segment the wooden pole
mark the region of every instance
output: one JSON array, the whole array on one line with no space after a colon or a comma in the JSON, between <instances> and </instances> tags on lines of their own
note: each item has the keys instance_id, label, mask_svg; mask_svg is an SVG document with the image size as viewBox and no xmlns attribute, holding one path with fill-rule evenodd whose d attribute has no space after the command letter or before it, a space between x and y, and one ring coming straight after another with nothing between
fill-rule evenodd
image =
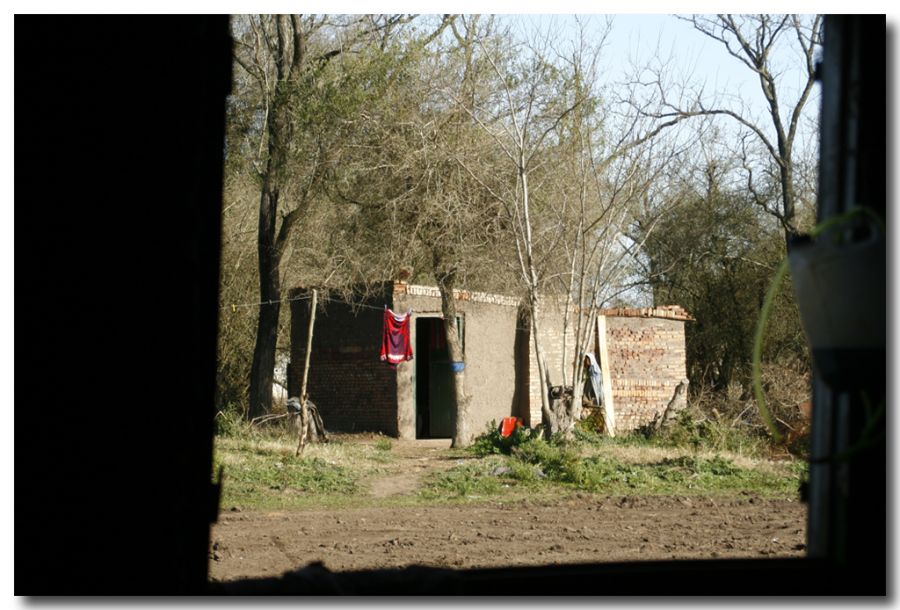
<instances>
[{"instance_id":1,"label":"wooden pole","mask_svg":"<svg viewBox=\"0 0 900 610\"><path fill-rule=\"evenodd\" d=\"M310 314L304 368L302 380L300 401L301 405L299 442L294 456L299 456L302 452L305 446L308 434L309 416L307 405L307 384L310 361L312 341L316 313L317 303L317 290L313 288L310 309Z\"/></svg>"}]
</instances>

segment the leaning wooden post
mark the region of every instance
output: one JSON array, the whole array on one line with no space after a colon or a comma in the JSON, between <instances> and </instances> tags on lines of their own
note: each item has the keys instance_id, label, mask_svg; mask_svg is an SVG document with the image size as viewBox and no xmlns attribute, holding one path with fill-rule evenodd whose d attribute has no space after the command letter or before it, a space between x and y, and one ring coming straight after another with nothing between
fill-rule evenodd
<instances>
[{"instance_id":1,"label":"leaning wooden post","mask_svg":"<svg viewBox=\"0 0 900 610\"><path fill-rule=\"evenodd\" d=\"M317 290L313 288L311 302L305 358L300 397L301 408L300 417L300 429L298 445L295 454L296 457L301 454L305 446L308 434L309 416L307 404L307 384L313 334L317 303Z\"/></svg>"}]
</instances>

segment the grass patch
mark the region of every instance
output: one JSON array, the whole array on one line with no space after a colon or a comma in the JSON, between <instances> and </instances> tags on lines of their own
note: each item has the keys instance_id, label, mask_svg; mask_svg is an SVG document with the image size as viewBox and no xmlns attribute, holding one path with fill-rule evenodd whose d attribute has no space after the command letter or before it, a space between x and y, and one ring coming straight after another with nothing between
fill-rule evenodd
<instances>
[{"instance_id":1,"label":"grass patch","mask_svg":"<svg viewBox=\"0 0 900 610\"><path fill-rule=\"evenodd\" d=\"M554 485L545 485L546 477L535 466L504 456L497 455L481 459L473 460L443 472L432 474L425 479L418 493L420 499L428 503L451 502L464 502L502 498L507 500L527 496L531 498L554 494Z\"/></svg>"},{"instance_id":2,"label":"grass patch","mask_svg":"<svg viewBox=\"0 0 900 610\"><path fill-rule=\"evenodd\" d=\"M611 440L582 430L574 443L548 442L540 438L529 438L510 447L508 462L509 476L533 484L551 484L571 490L603 494L672 495L716 495L745 492L774 497L797 497L800 482L806 478L807 464L800 460L775 463L743 456L720 455L705 448L703 454L694 451L694 446L662 449L658 442L636 435ZM646 456L644 460L622 459L627 453Z\"/></svg>"},{"instance_id":3,"label":"grass patch","mask_svg":"<svg viewBox=\"0 0 900 610\"><path fill-rule=\"evenodd\" d=\"M279 491L291 490L297 492L352 494L358 490L357 480L348 469L338 466L316 457L303 457L292 460L272 460L258 454L252 459L245 459L241 464L229 469L229 480L235 485Z\"/></svg>"},{"instance_id":4,"label":"grass patch","mask_svg":"<svg viewBox=\"0 0 900 610\"><path fill-rule=\"evenodd\" d=\"M728 495L747 492L766 497L797 498L800 482L805 478L806 466L803 462L787 462L777 465L768 463L753 467L743 467L726 457L715 455L709 457L685 455L641 463L629 462L603 455L583 457L570 447L560 446L538 439L517 447L510 456L496 455L470 462L426 479L420 493L422 499L428 501L467 501L526 495L531 496L558 496L562 492L584 492L603 495Z\"/></svg>"},{"instance_id":5,"label":"grass patch","mask_svg":"<svg viewBox=\"0 0 900 610\"><path fill-rule=\"evenodd\" d=\"M374 446L377 450L382 451L391 451L393 446L391 440L384 438L380 438L375 441Z\"/></svg>"},{"instance_id":6,"label":"grass patch","mask_svg":"<svg viewBox=\"0 0 900 610\"><path fill-rule=\"evenodd\" d=\"M477 462L455 467L447 471L433 474L425 480L419 494L424 500L445 500L482 498L496 495L502 491L500 479L491 473L497 466L497 460L478 460Z\"/></svg>"},{"instance_id":7,"label":"grass patch","mask_svg":"<svg viewBox=\"0 0 900 610\"><path fill-rule=\"evenodd\" d=\"M385 472L384 464L392 460L392 456L371 446L352 443L335 442L307 445L303 456L295 457L295 440L292 435L258 433L246 436L223 436L216 439L214 471L218 471L220 465L224 467L224 479L222 503L223 510L236 506L246 509L261 509L348 505L354 503L364 490L366 478Z\"/></svg>"},{"instance_id":8,"label":"grass patch","mask_svg":"<svg viewBox=\"0 0 900 610\"><path fill-rule=\"evenodd\" d=\"M698 494L715 495L747 491L765 496L792 497L797 495L801 476L797 473L786 470L779 472L763 469L750 469L737 466L732 460L719 456L709 458L686 456L664 459L655 463L631 464L599 456L583 459L574 469L566 471L567 481L586 491L616 494L620 493L658 495L691 495Z\"/></svg>"},{"instance_id":9,"label":"grass patch","mask_svg":"<svg viewBox=\"0 0 900 610\"><path fill-rule=\"evenodd\" d=\"M767 437L711 420L694 420L686 412L665 431L651 436L647 430L641 430L611 438L596 432L587 426L577 425L575 431L575 442L583 447L647 447L669 449L680 449L696 453L727 453L755 459L763 459L769 457L772 453L770 441Z\"/></svg>"},{"instance_id":10,"label":"grass patch","mask_svg":"<svg viewBox=\"0 0 900 610\"><path fill-rule=\"evenodd\" d=\"M327 443L308 445L303 456L295 458L296 438L290 429L274 427L263 429L241 427L240 422L229 422L229 431L215 438L215 472L224 465L223 511L235 506L249 510L375 506L406 506L493 500L515 501L526 498L556 498L567 493L582 492L604 495L726 495L747 492L770 497L797 498L800 482L807 478L807 463L801 460L772 461L753 456L756 449L742 445L744 453L715 452L716 443L688 443L683 446L669 446L661 439L630 435L611 439L588 431L578 430L575 442L547 441L525 428L504 439L493 426L468 449L447 449L439 458L459 461L451 468L426 475L416 493L376 498L368 495L369 481L398 471L398 461L409 457L393 451L395 443L384 437L368 443L338 436Z\"/></svg>"}]
</instances>

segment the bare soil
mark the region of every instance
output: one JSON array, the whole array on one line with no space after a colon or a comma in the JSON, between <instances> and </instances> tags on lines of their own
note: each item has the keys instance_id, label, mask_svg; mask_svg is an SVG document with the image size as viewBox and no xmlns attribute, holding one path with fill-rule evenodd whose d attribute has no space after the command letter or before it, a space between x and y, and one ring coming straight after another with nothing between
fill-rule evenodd
<instances>
[{"instance_id":1,"label":"bare soil","mask_svg":"<svg viewBox=\"0 0 900 610\"><path fill-rule=\"evenodd\" d=\"M226 506L212 532L210 579L216 581L273 576L319 561L332 571L404 567L414 565L463 568L670 559L800 556L804 555L806 506L797 501L768 499L746 494L729 497L640 497L577 494L556 499L438 506L372 507L272 512L230 511ZM457 461L446 456L446 442L429 441L397 444L391 449L399 459L393 473L370 483L370 495L380 498L414 493L421 477L432 470L452 467Z\"/></svg>"},{"instance_id":2,"label":"bare soil","mask_svg":"<svg viewBox=\"0 0 900 610\"><path fill-rule=\"evenodd\" d=\"M411 494L416 491L422 478L430 472L449 469L459 462L459 458L451 458L446 455L446 450L450 445L450 441L442 439L426 439L413 441L395 441L392 450L393 456L399 460L388 474L375 478L369 484L369 493L372 497L381 498L399 495Z\"/></svg>"}]
</instances>

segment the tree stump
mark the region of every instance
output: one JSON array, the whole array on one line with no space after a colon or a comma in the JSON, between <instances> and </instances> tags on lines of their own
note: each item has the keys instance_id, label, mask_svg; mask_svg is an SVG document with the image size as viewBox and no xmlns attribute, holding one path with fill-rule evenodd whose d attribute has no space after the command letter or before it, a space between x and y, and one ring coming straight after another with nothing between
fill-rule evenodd
<instances>
[{"instance_id":1,"label":"tree stump","mask_svg":"<svg viewBox=\"0 0 900 610\"><path fill-rule=\"evenodd\" d=\"M682 379L682 381L676 386L672 396L665 409L661 414L657 414L648 426L651 434L655 434L667 428L676 420L678 416L687 406L687 388L689 384L689 379Z\"/></svg>"},{"instance_id":2,"label":"tree stump","mask_svg":"<svg viewBox=\"0 0 900 610\"><path fill-rule=\"evenodd\" d=\"M307 417L306 418L306 439L310 442L327 442L328 439L324 424L317 407L311 400L307 399L306 404ZM303 419L301 398L293 397L288 399L287 405L288 413L294 427L301 437L303 434Z\"/></svg>"}]
</instances>

